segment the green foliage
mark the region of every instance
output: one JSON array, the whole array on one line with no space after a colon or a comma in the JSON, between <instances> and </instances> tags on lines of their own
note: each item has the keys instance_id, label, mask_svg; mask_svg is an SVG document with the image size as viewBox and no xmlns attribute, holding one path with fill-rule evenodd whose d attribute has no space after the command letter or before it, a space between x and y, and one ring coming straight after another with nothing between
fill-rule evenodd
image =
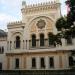
<instances>
[{"instance_id":1,"label":"green foliage","mask_svg":"<svg viewBox=\"0 0 75 75\"><path fill-rule=\"evenodd\" d=\"M63 26L64 22L63 17L59 19L58 19L56 23L56 27L58 30L59 31L60 31L62 26Z\"/></svg>"},{"instance_id":2,"label":"green foliage","mask_svg":"<svg viewBox=\"0 0 75 75\"><path fill-rule=\"evenodd\" d=\"M73 39L75 36L75 25L74 27L70 29Z\"/></svg>"},{"instance_id":3,"label":"green foliage","mask_svg":"<svg viewBox=\"0 0 75 75\"><path fill-rule=\"evenodd\" d=\"M63 17L59 18L56 22L56 27L58 31L62 31L62 29L67 29L71 27L69 26L71 25L67 24L67 21L66 17Z\"/></svg>"},{"instance_id":4,"label":"green foliage","mask_svg":"<svg viewBox=\"0 0 75 75\"><path fill-rule=\"evenodd\" d=\"M68 37L72 37L71 31L70 30L66 30L68 31L65 31L64 38L67 39Z\"/></svg>"},{"instance_id":5,"label":"green foliage","mask_svg":"<svg viewBox=\"0 0 75 75\"><path fill-rule=\"evenodd\" d=\"M60 36L58 34L56 35L55 35L51 33L50 35L49 33L49 45L53 45L56 46L56 44L61 44L59 45L63 44L61 42Z\"/></svg>"},{"instance_id":6,"label":"green foliage","mask_svg":"<svg viewBox=\"0 0 75 75\"><path fill-rule=\"evenodd\" d=\"M67 24L69 27L69 28L73 25L73 21L72 14L70 12L67 16Z\"/></svg>"},{"instance_id":7,"label":"green foliage","mask_svg":"<svg viewBox=\"0 0 75 75\"><path fill-rule=\"evenodd\" d=\"M55 35L56 40L55 38L55 40L57 44L62 45L61 39L61 35L59 34Z\"/></svg>"},{"instance_id":8,"label":"green foliage","mask_svg":"<svg viewBox=\"0 0 75 75\"><path fill-rule=\"evenodd\" d=\"M75 19L75 0L67 0L66 3L67 4L69 5L70 9L70 11L67 15L67 17L63 17L59 18L56 22L56 27L58 31L60 31L60 33L59 33L54 37L56 38L55 41L60 44L61 44L60 38L65 38L65 39L73 37L71 38L75 38L75 27L74 23Z\"/></svg>"},{"instance_id":9,"label":"green foliage","mask_svg":"<svg viewBox=\"0 0 75 75\"><path fill-rule=\"evenodd\" d=\"M75 6L75 0L67 0L67 5L68 3L70 8L71 7Z\"/></svg>"},{"instance_id":10,"label":"green foliage","mask_svg":"<svg viewBox=\"0 0 75 75\"><path fill-rule=\"evenodd\" d=\"M75 0L67 0L66 3L67 4L69 5L70 11L68 15L66 16L69 17L71 18L69 19L68 17L67 20L68 18L70 22L74 22L75 20Z\"/></svg>"},{"instance_id":11,"label":"green foliage","mask_svg":"<svg viewBox=\"0 0 75 75\"><path fill-rule=\"evenodd\" d=\"M53 45L54 41L54 36L51 32L49 35L49 45Z\"/></svg>"}]
</instances>

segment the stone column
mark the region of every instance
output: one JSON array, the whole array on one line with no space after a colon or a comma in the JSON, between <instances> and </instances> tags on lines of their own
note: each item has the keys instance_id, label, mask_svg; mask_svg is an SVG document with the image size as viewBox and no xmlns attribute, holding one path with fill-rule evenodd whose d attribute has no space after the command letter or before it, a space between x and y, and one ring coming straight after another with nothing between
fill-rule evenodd
<instances>
[{"instance_id":1,"label":"stone column","mask_svg":"<svg viewBox=\"0 0 75 75\"><path fill-rule=\"evenodd\" d=\"M59 56L59 64L60 68L63 68L63 65L62 56Z\"/></svg>"},{"instance_id":2,"label":"stone column","mask_svg":"<svg viewBox=\"0 0 75 75\"><path fill-rule=\"evenodd\" d=\"M14 45L13 43L14 46L14 50L16 47L16 42L14 40Z\"/></svg>"},{"instance_id":3,"label":"stone column","mask_svg":"<svg viewBox=\"0 0 75 75\"><path fill-rule=\"evenodd\" d=\"M24 49L25 41L23 39L23 51Z\"/></svg>"},{"instance_id":4,"label":"stone column","mask_svg":"<svg viewBox=\"0 0 75 75\"><path fill-rule=\"evenodd\" d=\"M7 50L9 50L9 41L7 41Z\"/></svg>"},{"instance_id":5,"label":"stone column","mask_svg":"<svg viewBox=\"0 0 75 75\"><path fill-rule=\"evenodd\" d=\"M29 41L29 49L33 48L32 47L32 43L31 45L32 41L30 39Z\"/></svg>"},{"instance_id":6,"label":"stone column","mask_svg":"<svg viewBox=\"0 0 75 75\"><path fill-rule=\"evenodd\" d=\"M20 44L20 48L22 51L23 47L23 41L21 39Z\"/></svg>"},{"instance_id":7,"label":"stone column","mask_svg":"<svg viewBox=\"0 0 75 75\"><path fill-rule=\"evenodd\" d=\"M73 45L75 45L75 38L73 38L72 41L73 41Z\"/></svg>"},{"instance_id":8,"label":"stone column","mask_svg":"<svg viewBox=\"0 0 75 75\"><path fill-rule=\"evenodd\" d=\"M37 39L36 42L36 48L39 48L39 39Z\"/></svg>"},{"instance_id":9,"label":"stone column","mask_svg":"<svg viewBox=\"0 0 75 75\"><path fill-rule=\"evenodd\" d=\"M6 69L9 70L10 68L10 59L7 55L6 64Z\"/></svg>"},{"instance_id":10,"label":"stone column","mask_svg":"<svg viewBox=\"0 0 75 75\"><path fill-rule=\"evenodd\" d=\"M14 41L12 41L11 50L15 49L14 48Z\"/></svg>"},{"instance_id":11,"label":"stone column","mask_svg":"<svg viewBox=\"0 0 75 75\"><path fill-rule=\"evenodd\" d=\"M10 51L12 48L12 41L10 41Z\"/></svg>"},{"instance_id":12,"label":"stone column","mask_svg":"<svg viewBox=\"0 0 75 75\"><path fill-rule=\"evenodd\" d=\"M48 47L49 46L48 41L48 39L45 39L45 47Z\"/></svg>"},{"instance_id":13,"label":"stone column","mask_svg":"<svg viewBox=\"0 0 75 75\"><path fill-rule=\"evenodd\" d=\"M36 59L36 67L39 71L40 67L40 58L38 56Z\"/></svg>"},{"instance_id":14,"label":"stone column","mask_svg":"<svg viewBox=\"0 0 75 75\"><path fill-rule=\"evenodd\" d=\"M22 55L21 60L21 69L24 69L24 57Z\"/></svg>"},{"instance_id":15,"label":"stone column","mask_svg":"<svg viewBox=\"0 0 75 75\"><path fill-rule=\"evenodd\" d=\"M47 55L45 58L45 67L48 71L49 67L49 59Z\"/></svg>"},{"instance_id":16,"label":"stone column","mask_svg":"<svg viewBox=\"0 0 75 75\"><path fill-rule=\"evenodd\" d=\"M10 50L10 42L9 40L9 45L8 49Z\"/></svg>"},{"instance_id":17,"label":"stone column","mask_svg":"<svg viewBox=\"0 0 75 75\"><path fill-rule=\"evenodd\" d=\"M26 47L26 42L27 41L23 40L23 48L25 51Z\"/></svg>"},{"instance_id":18,"label":"stone column","mask_svg":"<svg viewBox=\"0 0 75 75\"><path fill-rule=\"evenodd\" d=\"M10 41L10 50L12 50L12 41Z\"/></svg>"},{"instance_id":19,"label":"stone column","mask_svg":"<svg viewBox=\"0 0 75 75\"><path fill-rule=\"evenodd\" d=\"M62 46L66 46L66 42L65 38L61 38Z\"/></svg>"},{"instance_id":20,"label":"stone column","mask_svg":"<svg viewBox=\"0 0 75 75\"><path fill-rule=\"evenodd\" d=\"M26 39L25 46L27 50L27 41Z\"/></svg>"},{"instance_id":21,"label":"stone column","mask_svg":"<svg viewBox=\"0 0 75 75\"><path fill-rule=\"evenodd\" d=\"M24 56L23 59L23 68L26 69L27 67L27 60L26 59L28 58Z\"/></svg>"},{"instance_id":22,"label":"stone column","mask_svg":"<svg viewBox=\"0 0 75 75\"><path fill-rule=\"evenodd\" d=\"M27 40L27 48L29 51L29 40Z\"/></svg>"},{"instance_id":23,"label":"stone column","mask_svg":"<svg viewBox=\"0 0 75 75\"><path fill-rule=\"evenodd\" d=\"M33 57L27 57L26 60L27 58L26 62L26 66L27 68L25 69L30 70L32 67L32 62L31 64L32 58Z\"/></svg>"},{"instance_id":24,"label":"stone column","mask_svg":"<svg viewBox=\"0 0 75 75\"><path fill-rule=\"evenodd\" d=\"M21 40L21 44L20 42L21 46L21 49L24 50L24 40Z\"/></svg>"},{"instance_id":25,"label":"stone column","mask_svg":"<svg viewBox=\"0 0 75 75\"><path fill-rule=\"evenodd\" d=\"M11 41L9 41L9 50L11 50Z\"/></svg>"},{"instance_id":26,"label":"stone column","mask_svg":"<svg viewBox=\"0 0 75 75\"><path fill-rule=\"evenodd\" d=\"M23 44L24 50L26 48L25 45L25 40L23 40L23 42L24 46Z\"/></svg>"}]
</instances>

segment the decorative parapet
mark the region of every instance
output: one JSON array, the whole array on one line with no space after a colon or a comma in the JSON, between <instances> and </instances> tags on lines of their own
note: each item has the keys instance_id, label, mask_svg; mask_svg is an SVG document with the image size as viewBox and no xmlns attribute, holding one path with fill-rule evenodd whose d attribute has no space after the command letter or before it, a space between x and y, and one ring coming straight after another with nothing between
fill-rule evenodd
<instances>
[{"instance_id":1,"label":"decorative parapet","mask_svg":"<svg viewBox=\"0 0 75 75\"><path fill-rule=\"evenodd\" d=\"M23 4L22 2L22 12L29 13L37 11L39 11L43 10L41 11L45 10L54 9L59 8L57 7L61 4L58 2L58 0L54 1L52 1L48 2L35 4L31 5L26 5L25 1Z\"/></svg>"},{"instance_id":2,"label":"decorative parapet","mask_svg":"<svg viewBox=\"0 0 75 75\"><path fill-rule=\"evenodd\" d=\"M22 23L22 21L18 21L14 22L8 23L8 26L7 24L8 29L11 28L17 28L15 27L19 28L17 27L23 27L21 28L25 27L25 23Z\"/></svg>"},{"instance_id":3,"label":"decorative parapet","mask_svg":"<svg viewBox=\"0 0 75 75\"><path fill-rule=\"evenodd\" d=\"M17 21L15 22L9 22L8 25L13 25L18 24L22 24L22 21Z\"/></svg>"},{"instance_id":4,"label":"decorative parapet","mask_svg":"<svg viewBox=\"0 0 75 75\"><path fill-rule=\"evenodd\" d=\"M22 6L25 6L27 8L31 8L41 6L48 5L52 5L57 3L61 3L59 2L58 1L58 0L54 1L45 2L36 4L29 5L26 5L26 2L24 1L22 2Z\"/></svg>"}]
</instances>

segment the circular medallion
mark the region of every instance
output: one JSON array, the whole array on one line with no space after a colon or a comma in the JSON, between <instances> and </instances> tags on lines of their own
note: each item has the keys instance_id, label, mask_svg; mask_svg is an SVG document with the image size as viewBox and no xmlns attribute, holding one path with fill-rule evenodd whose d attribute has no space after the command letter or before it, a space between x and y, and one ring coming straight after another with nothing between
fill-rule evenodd
<instances>
[{"instance_id":1,"label":"circular medallion","mask_svg":"<svg viewBox=\"0 0 75 75\"><path fill-rule=\"evenodd\" d=\"M39 29L45 28L46 22L44 20L40 19L37 23L36 26L37 24L38 28L41 28Z\"/></svg>"}]
</instances>

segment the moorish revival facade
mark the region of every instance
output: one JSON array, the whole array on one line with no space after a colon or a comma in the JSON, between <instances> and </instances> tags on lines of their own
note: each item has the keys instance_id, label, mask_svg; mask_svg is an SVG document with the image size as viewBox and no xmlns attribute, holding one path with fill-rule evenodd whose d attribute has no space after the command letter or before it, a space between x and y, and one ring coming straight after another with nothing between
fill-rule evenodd
<instances>
[{"instance_id":1,"label":"moorish revival facade","mask_svg":"<svg viewBox=\"0 0 75 75\"><path fill-rule=\"evenodd\" d=\"M55 34L59 33L58 32L55 25L57 19L61 17L60 7L60 3L59 0L54 1L45 3L29 5L28 4L27 6L25 1L22 2L22 10L21 8L22 16L22 21L18 22L9 23L7 27L8 28L8 32L7 35L1 37L6 37L1 41L0 39L1 44L0 46L2 45L3 41L5 41L4 46L5 46L5 50L3 46L1 47L0 48L0 52L2 48L3 51L4 49L4 53L2 54L0 54L0 62L1 67L0 68L8 70L15 70L13 69L20 70L39 70L43 69L48 70L55 69L66 69L70 68L72 59L71 55L72 55L71 51L75 49L75 39L72 39L72 45L68 45L65 39L63 37L61 40L62 45L55 45L49 42L51 41L50 37L52 33ZM1 60L2 55L3 57Z\"/></svg>"}]
</instances>

